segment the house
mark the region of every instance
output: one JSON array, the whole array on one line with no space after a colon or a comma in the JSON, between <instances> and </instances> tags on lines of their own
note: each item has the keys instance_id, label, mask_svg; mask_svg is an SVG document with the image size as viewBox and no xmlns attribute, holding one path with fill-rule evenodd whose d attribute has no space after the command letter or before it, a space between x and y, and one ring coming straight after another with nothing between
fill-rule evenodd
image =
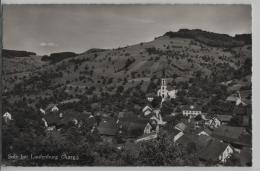
<instances>
[{"instance_id":1,"label":"house","mask_svg":"<svg viewBox=\"0 0 260 171\"><path fill-rule=\"evenodd\" d=\"M48 124L46 120L44 119L46 118L42 118L42 120L44 123L45 128L48 128Z\"/></svg>"},{"instance_id":2,"label":"house","mask_svg":"<svg viewBox=\"0 0 260 171\"><path fill-rule=\"evenodd\" d=\"M202 135L211 136L212 132L212 131L206 128L204 130L200 131L197 135L201 136Z\"/></svg>"},{"instance_id":3,"label":"house","mask_svg":"<svg viewBox=\"0 0 260 171\"><path fill-rule=\"evenodd\" d=\"M166 78L162 78L161 81L161 87L157 92L157 96L161 97L163 102L164 101L168 98L173 99L177 98L176 97L176 95L178 91L173 87L174 88L168 87L167 86L167 80Z\"/></svg>"},{"instance_id":4,"label":"house","mask_svg":"<svg viewBox=\"0 0 260 171\"><path fill-rule=\"evenodd\" d=\"M232 144L233 147L240 149L244 147L251 147L252 137L246 130L244 127L236 127L224 125L221 125L220 127L213 130L212 135L214 137L228 143Z\"/></svg>"},{"instance_id":5,"label":"house","mask_svg":"<svg viewBox=\"0 0 260 171\"><path fill-rule=\"evenodd\" d=\"M200 160L204 161L217 162L224 163L228 160L227 159L231 157L231 156L234 152L233 148L228 144L226 143L221 142L217 140L212 140L204 149L200 151L198 155L199 155Z\"/></svg>"},{"instance_id":6,"label":"house","mask_svg":"<svg viewBox=\"0 0 260 171\"><path fill-rule=\"evenodd\" d=\"M214 117L210 117L212 118L206 120L205 123L205 125L212 129L217 128L221 126L221 122L218 118L213 116Z\"/></svg>"},{"instance_id":7,"label":"house","mask_svg":"<svg viewBox=\"0 0 260 171\"><path fill-rule=\"evenodd\" d=\"M41 108L40 107L40 111L44 116L46 114L45 110Z\"/></svg>"},{"instance_id":8,"label":"house","mask_svg":"<svg viewBox=\"0 0 260 171\"><path fill-rule=\"evenodd\" d=\"M151 132L152 128L152 127L150 123L147 123L147 124L144 129L144 134L150 134L152 131Z\"/></svg>"},{"instance_id":9,"label":"house","mask_svg":"<svg viewBox=\"0 0 260 171\"><path fill-rule=\"evenodd\" d=\"M154 100L155 96L153 93L148 93L146 96L147 100L150 102L152 102Z\"/></svg>"},{"instance_id":10,"label":"house","mask_svg":"<svg viewBox=\"0 0 260 171\"><path fill-rule=\"evenodd\" d=\"M153 111L153 109L149 106L148 105L144 107L142 111L144 114L144 116L149 116Z\"/></svg>"},{"instance_id":11,"label":"house","mask_svg":"<svg viewBox=\"0 0 260 171\"><path fill-rule=\"evenodd\" d=\"M231 115L218 115L215 117L219 119L218 120L222 123L220 124L224 124L224 125L229 123L231 120L233 116Z\"/></svg>"},{"instance_id":12,"label":"house","mask_svg":"<svg viewBox=\"0 0 260 171\"><path fill-rule=\"evenodd\" d=\"M176 124L174 128L178 130L183 132L187 127L184 123L180 122L182 123L178 123L177 126Z\"/></svg>"},{"instance_id":13,"label":"house","mask_svg":"<svg viewBox=\"0 0 260 171\"><path fill-rule=\"evenodd\" d=\"M186 134L186 133L184 134L178 138L176 138L175 143L180 144L184 147L186 147L190 144L193 143L191 144L195 144L194 142L196 138L196 135L190 134Z\"/></svg>"},{"instance_id":14,"label":"house","mask_svg":"<svg viewBox=\"0 0 260 171\"><path fill-rule=\"evenodd\" d=\"M214 140L214 138L210 136L204 135L200 135L198 136L194 136L194 142L196 145L197 151L200 152L200 151L205 149L209 144L210 142Z\"/></svg>"},{"instance_id":15,"label":"house","mask_svg":"<svg viewBox=\"0 0 260 171\"><path fill-rule=\"evenodd\" d=\"M139 137L135 142L136 143L143 142L144 141L148 141L154 139L156 139L158 136L156 132L151 132L150 134L146 134Z\"/></svg>"},{"instance_id":16,"label":"house","mask_svg":"<svg viewBox=\"0 0 260 171\"><path fill-rule=\"evenodd\" d=\"M187 105L182 107L182 112L183 116L189 117L193 117L193 118L197 116L197 115L201 115L202 113L200 108L198 107L196 107L192 105L188 106L190 105Z\"/></svg>"},{"instance_id":17,"label":"house","mask_svg":"<svg viewBox=\"0 0 260 171\"><path fill-rule=\"evenodd\" d=\"M167 123L165 122L164 122L160 113L160 109L154 109L152 114L150 115L150 119L153 119L157 121L157 124L161 125L165 125Z\"/></svg>"},{"instance_id":18,"label":"house","mask_svg":"<svg viewBox=\"0 0 260 171\"><path fill-rule=\"evenodd\" d=\"M5 122L6 123L7 123L12 120L12 116L9 112L5 112L3 116L3 118Z\"/></svg>"},{"instance_id":19,"label":"house","mask_svg":"<svg viewBox=\"0 0 260 171\"><path fill-rule=\"evenodd\" d=\"M184 135L183 131L177 130L178 129L173 129L172 131L171 129L171 133L173 136L173 141L174 143L180 138Z\"/></svg>"},{"instance_id":20,"label":"house","mask_svg":"<svg viewBox=\"0 0 260 171\"><path fill-rule=\"evenodd\" d=\"M237 94L233 94L227 97L226 101L235 102L236 106L239 106L241 104L244 106L248 105L246 104L244 98L243 100L239 91L237 91Z\"/></svg>"},{"instance_id":21,"label":"house","mask_svg":"<svg viewBox=\"0 0 260 171\"><path fill-rule=\"evenodd\" d=\"M50 104L46 107L45 111L48 112L46 111L50 112L48 111L53 112L58 112L59 110L59 109L56 104Z\"/></svg>"}]
</instances>

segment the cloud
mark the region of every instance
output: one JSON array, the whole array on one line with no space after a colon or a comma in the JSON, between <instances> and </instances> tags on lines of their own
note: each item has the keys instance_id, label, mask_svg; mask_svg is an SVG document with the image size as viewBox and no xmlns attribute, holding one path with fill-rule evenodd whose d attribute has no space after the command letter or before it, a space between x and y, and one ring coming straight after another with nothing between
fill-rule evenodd
<instances>
[{"instance_id":1,"label":"cloud","mask_svg":"<svg viewBox=\"0 0 260 171\"><path fill-rule=\"evenodd\" d=\"M53 42L42 42L41 41L40 46L45 47L56 47L59 45Z\"/></svg>"}]
</instances>

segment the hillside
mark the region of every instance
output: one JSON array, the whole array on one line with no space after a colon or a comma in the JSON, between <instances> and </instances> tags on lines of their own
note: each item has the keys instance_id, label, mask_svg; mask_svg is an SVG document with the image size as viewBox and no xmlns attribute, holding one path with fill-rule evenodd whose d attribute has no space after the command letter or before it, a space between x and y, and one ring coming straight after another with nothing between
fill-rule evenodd
<instances>
[{"instance_id":1,"label":"hillside","mask_svg":"<svg viewBox=\"0 0 260 171\"><path fill-rule=\"evenodd\" d=\"M60 59L56 62L52 62L42 61L35 57L25 58L14 58L10 59L4 58L4 86L11 92L19 92L22 86L27 96L33 99L38 98L35 96L47 97L51 97L54 91L63 91L72 96L89 95L105 93L114 93L118 91L118 87L122 86L124 91L131 92L133 87L139 86L143 92L151 91L155 92L157 90L151 89L151 78L158 88L159 79L163 76L168 78L172 78L173 82L169 83L175 85L179 82L185 82L198 77L219 82L228 81L234 79L241 79L247 74L240 74L236 77L236 73L242 69L246 60L251 60L251 44L245 43L244 39L249 40L242 36L231 37L227 35L212 33L200 30L192 30L182 29L177 32L168 32L162 36L156 38L152 41L115 49L92 49L76 56ZM10 71L13 65L15 63L15 68Z\"/></svg>"}]
</instances>

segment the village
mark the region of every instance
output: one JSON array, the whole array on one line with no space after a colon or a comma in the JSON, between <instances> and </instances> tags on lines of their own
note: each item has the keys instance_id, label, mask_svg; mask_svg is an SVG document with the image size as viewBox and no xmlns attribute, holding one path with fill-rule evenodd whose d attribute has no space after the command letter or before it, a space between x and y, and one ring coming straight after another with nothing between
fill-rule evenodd
<instances>
[{"instance_id":1,"label":"village","mask_svg":"<svg viewBox=\"0 0 260 171\"><path fill-rule=\"evenodd\" d=\"M248 129L250 122L248 116L243 116L241 126L234 126L232 122L233 115L224 115L220 113L206 113L198 104L190 104L178 106L179 110L170 109L170 113L165 114L165 104L169 103L176 100L178 95L178 90L173 86L168 86L167 82L168 78L161 78L161 84L159 90L146 94L146 105L141 107L134 106L139 113L135 113L126 109L116 114L101 112L97 112L93 113L85 110L82 112L77 112L68 107L64 108L70 104L78 103L80 99L76 98L65 100L56 104L50 104L43 108L38 109L42 119L42 125L47 133L60 132L64 127L73 126L81 131L86 123L91 127L90 132L98 134L104 142L111 145L119 151L124 150L127 144L133 147L141 143L152 142L160 137L164 133L171 135L173 144L180 144L185 147L197 151L199 160L202 166L209 162L219 165L223 165L232 158L238 158L241 166L251 166L252 133ZM233 105L237 107L242 107L250 105L243 101L239 91L235 95L231 95L225 99ZM7 125L15 120L10 112L6 111L3 115L4 123Z\"/></svg>"}]
</instances>

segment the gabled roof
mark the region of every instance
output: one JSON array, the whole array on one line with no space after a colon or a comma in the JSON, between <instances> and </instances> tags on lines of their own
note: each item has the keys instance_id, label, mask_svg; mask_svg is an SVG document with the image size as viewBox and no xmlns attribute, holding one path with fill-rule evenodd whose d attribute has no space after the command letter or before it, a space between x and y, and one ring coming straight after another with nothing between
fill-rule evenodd
<instances>
[{"instance_id":1,"label":"gabled roof","mask_svg":"<svg viewBox=\"0 0 260 171\"><path fill-rule=\"evenodd\" d=\"M214 161L214 162L219 160L219 155L221 155L225 150L228 146L228 144L227 143L223 143L217 140L212 140L203 150L199 152L199 158L207 161Z\"/></svg>"},{"instance_id":2,"label":"gabled roof","mask_svg":"<svg viewBox=\"0 0 260 171\"><path fill-rule=\"evenodd\" d=\"M152 108L148 105L147 105L143 108L142 112L146 112L147 110L152 111Z\"/></svg>"},{"instance_id":3,"label":"gabled roof","mask_svg":"<svg viewBox=\"0 0 260 171\"><path fill-rule=\"evenodd\" d=\"M175 129L177 129L181 131L184 131L186 128L187 126L183 123L182 122L178 123L176 126L175 124Z\"/></svg>"}]
</instances>

